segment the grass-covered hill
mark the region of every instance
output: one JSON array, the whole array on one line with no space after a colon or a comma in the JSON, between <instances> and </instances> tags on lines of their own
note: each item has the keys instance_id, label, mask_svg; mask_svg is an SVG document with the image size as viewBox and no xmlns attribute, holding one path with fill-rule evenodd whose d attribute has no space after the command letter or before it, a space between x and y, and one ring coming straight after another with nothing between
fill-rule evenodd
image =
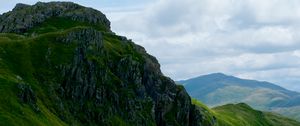
<instances>
[{"instance_id":1,"label":"grass-covered hill","mask_svg":"<svg viewBox=\"0 0 300 126\"><path fill-rule=\"evenodd\" d=\"M280 115L274 113L266 112L255 110L246 104L244 103L232 104L228 104L210 109L200 102L195 99L193 99L193 104L197 105L197 106L201 107L202 111L202 113L206 119L211 120L215 119L214 125L217 126L300 126L300 122L294 121L296 120L289 119Z\"/></svg>"},{"instance_id":2,"label":"grass-covered hill","mask_svg":"<svg viewBox=\"0 0 300 126\"><path fill-rule=\"evenodd\" d=\"M177 82L184 85L190 95L195 98L201 101L205 104L211 107L218 106L231 103L239 103L241 102L249 104L252 107L259 110L269 111L276 112L294 119L300 121L300 93L288 90L274 84L267 82L252 80L241 79L233 76L229 76L221 73L215 73L194 78L183 81Z\"/></svg>"},{"instance_id":3,"label":"grass-covered hill","mask_svg":"<svg viewBox=\"0 0 300 126\"><path fill-rule=\"evenodd\" d=\"M44 3L40 2L32 6L23 4L19 4L11 11L0 15L0 113L0 126L33 126L37 125L42 126L87 125L130 126L134 125L141 126L165 125L200 126L202 121L208 121L201 118L200 111L192 104L189 96L183 87L176 85L173 80L163 75L160 70L160 66L156 58L146 53L145 49L124 37L117 35L110 30L110 24L105 15L98 11L91 8L87 8L70 2L56 2Z\"/></svg>"}]
</instances>

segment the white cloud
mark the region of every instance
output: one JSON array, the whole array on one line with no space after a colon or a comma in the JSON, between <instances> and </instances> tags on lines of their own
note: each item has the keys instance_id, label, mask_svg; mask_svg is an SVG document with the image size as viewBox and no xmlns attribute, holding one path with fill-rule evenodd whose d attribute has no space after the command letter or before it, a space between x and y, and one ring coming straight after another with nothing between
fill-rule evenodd
<instances>
[{"instance_id":1,"label":"white cloud","mask_svg":"<svg viewBox=\"0 0 300 126\"><path fill-rule=\"evenodd\" d=\"M298 21L299 20L300 8L297 6L300 5L300 1L296 0L288 0L290 1L282 0L266 0L262 1L258 0L249 0L248 4L255 14L258 22L267 23L278 23L294 21Z\"/></svg>"},{"instance_id":2,"label":"white cloud","mask_svg":"<svg viewBox=\"0 0 300 126\"><path fill-rule=\"evenodd\" d=\"M160 0L133 14L126 15L124 18L112 22L113 29L118 33L125 35L132 39L139 44L145 46L147 50L158 58L162 65L162 69L165 74L175 79L183 79L214 72L223 72L234 75L256 79L267 80L273 82L279 82L284 86L291 89L295 89L296 82L300 82L300 75L290 75L291 71L300 71L300 61L299 56L300 43L299 41L300 31L298 22L300 22L300 1L296 0L263 0L246 0L242 1L238 0L188 0L184 1L178 0ZM284 75L291 79L284 79L278 80ZM271 72L281 72L285 72L281 74L274 74Z\"/></svg>"},{"instance_id":3,"label":"white cloud","mask_svg":"<svg viewBox=\"0 0 300 126\"><path fill-rule=\"evenodd\" d=\"M123 1L119 0L90 1L78 0L72 0L75 2L98 9L104 12L112 22L112 29L117 33L128 37L144 47L152 54L158 58L161 64L164 73L176 80L183 79L214 72L222 72L246 78L275 82L287 88L300 91L300 62L300 1L298 0L194 0L148 0L144 1L134 0ZM18 0L14 0L4 4L0 4L0 11L7 10L6 6L10 8ZM35 1L29 0L24 3L34 3Z\"/></svg>"}]
</instances>

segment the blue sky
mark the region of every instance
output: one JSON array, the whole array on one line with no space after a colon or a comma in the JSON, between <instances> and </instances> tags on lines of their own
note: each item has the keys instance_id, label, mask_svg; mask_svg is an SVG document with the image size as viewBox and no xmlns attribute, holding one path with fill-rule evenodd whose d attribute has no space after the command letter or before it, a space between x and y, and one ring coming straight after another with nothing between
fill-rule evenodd
<instances>
[{"instance_id":1,"label":"blue sky","mask_svg":"<svg viewBox=\"0 0 300 126\"><path fill-rule=\"evenodd\" d=\"M300 1L298 0L142 0L72 0L74 2L97 9L105 13L112 23L112 27L113 31L120 35L126 36L146 48L149 53L157 57L161 65L162 70L164 74L176 80L185 79L209 73L220 72L244 78L268 81L275 83L292 90L300 91ZM33 0L12 0L8 1L0 0L0 13L11 10L15 4L21 2L31 4L37 2Z\"/></svg>"}]
</instances>

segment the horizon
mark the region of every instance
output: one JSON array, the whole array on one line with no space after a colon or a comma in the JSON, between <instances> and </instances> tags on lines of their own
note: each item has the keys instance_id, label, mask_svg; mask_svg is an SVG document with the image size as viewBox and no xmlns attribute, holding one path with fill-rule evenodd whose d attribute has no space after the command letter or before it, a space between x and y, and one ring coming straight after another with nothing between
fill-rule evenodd
<instances>
[{"instance_id":1,"label":"horizon","mask_svg":"<svg viewBox=\"0 0 300 126\"><path fill-rule=\"evenodd\" d=\"M145 47L148 52L156 57L161 65L162 72L173 79L178 80L187 79L207 74L219 72L238 77L247 79L270 82L290 90L300 92L300 86L300 45L300 27L297 22L300 22L300 10L298 7L300 1L292 0L288 2L267 0L263 2L258 0L248 1L225 0L221 2L216 0L189 0L185 1L175 0L148 0L144 1L132 0L123 1L119 0L90 1L78 0L69 0L69 1L99 10L105 14L111 22L112 31L133 40L136 43ZM16 3L35 4L37 0L14 0L10 1L0 1L0 14L12 10ZM42 2L49 2L49 0L39 0Z\"/></svg>"},{"instance_id":2,"label":"horizon","mask_svg":"<svg viewBox=\"0 0 300 126\"><path fill-rule=\"evenodd\" d=\"M261 80L252 79L239 77L232 75L230 75L225 73L219 72L215 72L217 73L212 73L200 75L186 79L180 80L176 80L176 82L183 81L191 80L192 79L196 79L202 77L216 75L220 75L228 77L231 77L243 80L247 80L260 82L264 82L272 84L288 90L293 91L295 90L291 90L281 86L278 84L267 81ZM300 93L299 91L294 91L299 93Z\"/></svg>"}]
</instances>

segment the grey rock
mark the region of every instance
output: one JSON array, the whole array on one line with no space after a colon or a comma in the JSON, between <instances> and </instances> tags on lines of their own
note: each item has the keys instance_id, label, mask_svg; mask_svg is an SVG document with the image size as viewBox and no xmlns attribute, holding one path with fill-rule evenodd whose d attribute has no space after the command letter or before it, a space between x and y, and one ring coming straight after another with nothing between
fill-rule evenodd
<instances>
[{"instance_id":1,"label":"grey rock","mask_svg":"<svg viewBox=\"0 0 300 126\"><path fill-rule=\"evenodd\" d=\"M18 96L20 100L22 103L30 105L36 112L39 112L40 111L36 103L37 101L36 95L33 91L30 85L22 83L19 83L17 86L17 87L19 90Z\"/></svg>"},{"instance_id":2,"label":"grey rock","mask_svg":"<svg viewBox=\"0 0 300 126\"><path fill-rule=\"evenodd\" d=\"M108 123L107 120L110 116L118 115L133 125L152 125L148 122L155 122L156 125L172 125L176 124L186 126L198 125L202 118L198 117L199 111L192 105L189 97L185 90L177 87L174 81L166 77L161 73L159 64L156 58L146 53L146 51L141 47L134 44L123 37L119 37L119 40L124 42L124 46L132 43L134 51L139 52L143 57L143 61L137 61L132 55L128 55L116 60L112 60L109 53L104 50L103 34L93 29L79 29L56 39L66 44L77 44L74 54L73 62L69 65L65 66L61 66L62 76L63 80L61 84L61 99L71 99L74 103L72 112L75 114L88 109L90 110L86 112L86 118L95 119L92 122L103 124ZM107 65L100 66L94 61L88 58L89 55L100 57L103 59L102 63ZM102 113L91 111L98 108L108 107L109 104L109 108L105 108ZM92 100L94 108L88 108L85 104ZM147 105L149 106L149 113L143 115L139 114L146 109ZM75 103L80 104L77 108Z\"/></svg>"},{"instance_id":3,"label":"grey rock","mask_svg":"<svg viewBox=\"0 0 300 126\"><path fill-rule=\"evenodd\" d=\"M109 21L104 14L99 11L96 10L91 8L86 8L77 4L70 2L51 2L47 3L39 2L34 5L30 6L31 5L21 4L17 4L13 11L8 12L1 15L0 16L0 32L17 33L22 33L52 17L59 17L68 18L75 21L80 21L89 23L94 24L100 24L107 28L107 30L110 30L110 23Z\"/></svg>"},{"instance_id":4,"label":"grey rock","mask_svg":"<svg viewBox=\"0 0 300 126\"><path fill-rule=\"evenodd\" d=\"M54 53L55 49L46 48L44 57L46 68L50 73L55 71L53 78L47 78L49 74L43 75L37 75L42 73L34 73L39 83L48 88L51 100L55 101L54 108L50 110L62 120L71 125L81 124L88 125L111 125L113 119L117 117L131 125L153 126L151 125L168 126L178 125L185 126L201 126L203 119L199 109L191 104L191 100L184 88L177 86L173 80L163 75L160 69L160 65L155 57L149 55L143 47L135 44L130 40L125 37L118 36L111 32L102 31L98 31L92 28L75 28L70 31L63 32L53 39L57 41L51 44L59 43L67 47L74 47L70 60L63 64L55 64L51 59L51 55ZM109 28L110 23L102 13L90 8L85 8L79 5L68 2L56 2L44 3L40 2L32 6L29 6L20 4L11 12L6 13L0 16L0 26L1 32L9 32L22 33L52 17L63 17L78 21L84 21L92 24L99 23ZM29 104L34 107L38 108L36 104L37 97L29 85L23 84L18 85L20 92L18 95L22 103ZM115 44L114 41L105 43L111 39L118 40ZM39 78L42 76L48 79Z\"/></svg>"},{"instance_id":5,"label":"grey rock","mask_svg":"<svg viewBox=\"0 0 300 126\"><path fill-rule=\"evenodd\" d=\"M16 4L15 8L12 10L15 11L20 10L30 7L30 5L19 3L17 4Z\"/></svg>"}]
</instances>

